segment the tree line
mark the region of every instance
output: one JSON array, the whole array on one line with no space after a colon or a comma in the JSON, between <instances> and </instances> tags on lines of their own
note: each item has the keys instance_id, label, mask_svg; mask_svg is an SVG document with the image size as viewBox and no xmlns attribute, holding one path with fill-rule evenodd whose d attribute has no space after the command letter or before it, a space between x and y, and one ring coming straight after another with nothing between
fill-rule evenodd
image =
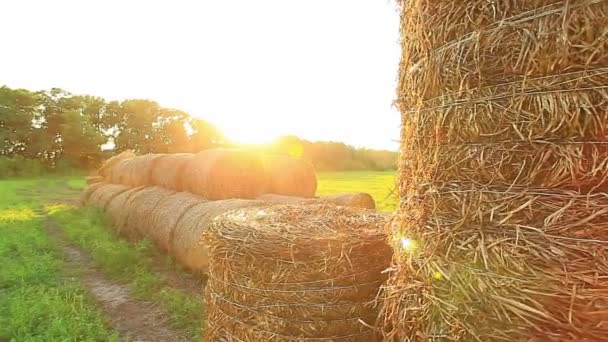
<instances>
[{"instance_id":1,"label":"tree line","mask_svg":"<svg viewBox=\"0 0 608 342\"><path fill-rule=\"evenodd\" d=\"M229 141L210 123L178 109L161 107L157 102L145 99L130 99L122 101L108 101L101 97L86 95L76 95L57 88L41 91L32 91L1 86L0 91L0 177L42 173L50 170L89 169L96 167L105 159L118 152L131 149L139 154L152 153L196 152L209 148L236 145ZM294 155L294 148L299 150L298 154L308 159L321 170L378 169L392 168L396 160L396 153L355 148L346 144L333 142L309 142L293 136L279 138L276 143L263 148L274 152ZM114 145L111 151L103 151L102 147Z\"/></svg>"}]
</instances>

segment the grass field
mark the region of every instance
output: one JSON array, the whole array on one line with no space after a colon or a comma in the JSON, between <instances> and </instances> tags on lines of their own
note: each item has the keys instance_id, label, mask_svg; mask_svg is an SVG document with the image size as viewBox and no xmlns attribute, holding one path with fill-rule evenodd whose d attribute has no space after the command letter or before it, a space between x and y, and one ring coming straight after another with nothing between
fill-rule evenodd
<instances>
[{"instance_id":1,"label":"grass field","mask_svg":"<svg viewBox=\"0 0 608 342\"><path fill-rule=\"evenodd\" d=\"M135 245L115 236L99 211L75 206L79 193L85 186L84 179L76 177L54 177L32 180L0 180L0 189L0 270L0 341L45 341L58 340L109 341L123 339L124 335L117 320L129 320L129 317L115 317L92 292L87 277L91 276L102 277L112 284L128 289L130 301L139 304L152 303L166 319L167 329L173 329L190 341L200 339L203 309L199 286L203 279L185 272L170 258L162 254L150 243L143 241ZM374 197L380 210L392 211L398 201L393 194L394 172L341 172L319 174L318 194L331 194L345 192L368 192ZM64 255L67 247L78 249L91 260L87 264L74 264ZM60 239L49 228L50 221L60 230Z\"/></svg>"}]
</instances>

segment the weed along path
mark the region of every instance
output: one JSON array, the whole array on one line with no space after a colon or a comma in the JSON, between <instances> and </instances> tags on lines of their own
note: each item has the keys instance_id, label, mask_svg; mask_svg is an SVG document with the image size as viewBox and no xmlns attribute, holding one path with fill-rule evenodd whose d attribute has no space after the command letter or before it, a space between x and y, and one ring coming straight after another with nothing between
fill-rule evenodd
<instances>
[{"instance_id":1,"label":"weed along path","mask_svg":"<svg viewBox=\"0 0 608 342\"><path fill-rule=\"evenodd\" d=\"M118 332L121 340L134 341L184 341L188 340L182 333L172 329L167 321L167 315L164 311L154 304L133 298L128 287L112 281L96 268L87 253L69 244L61 228L52 218L47 216L45 220L45 228L49 234L62 249L66 260L65 266L67 275L76 275L80 277L82 283L94 299L98 302L114 330Z\"/></svg>"}]
</instances>

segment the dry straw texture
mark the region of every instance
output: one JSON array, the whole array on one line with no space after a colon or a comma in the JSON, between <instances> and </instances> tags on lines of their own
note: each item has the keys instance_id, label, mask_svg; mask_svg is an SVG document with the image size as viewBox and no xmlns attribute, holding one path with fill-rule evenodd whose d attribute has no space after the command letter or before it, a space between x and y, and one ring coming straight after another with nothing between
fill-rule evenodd
<instances>
[{"instance_id":1,"label":"dry straw texture","mask_svg":"<svg viewBox=\"0 0 608 342\"><path fill-rule=\"evenodd\" d=\"M381 272L389 266L392 251L386 242L384 229L388 216L372 211L324 205L278 205L269 207L242 209L228 213L215 220L204 236L204 243L208 246L210 258L209 279L206 289L206 324L205 335L207 341L377 341L381 338L374 328L378 317L377 296L380 286L387 277Z\"/></svg>"},{"instance_id":2,"label":"dry straw texture","mask_svg":"<svg viewBox=\"0 0 608 342\"><path fill-rule=\"evenodd\" d=\"M215 200L235 198L253 198L265 192L267 185L267 179L261 159L255 154L247 151L232 149L210 149L197 154L187 163L184 174L184 190L200 195L210 200Z\"/></svg>"},{"instance_id":3,"label":"dry straw texture","mask_svg":"<svg viewBox=\"0 0 608 342\"><path fill-rule=\"evenodd\" d=\"M152 213L149 220L150 224L148 232L148 237L158 245L163 250L168 252L171 247L171 238L178 222L190 208L195 205L207 201L199 196L185 192L180 192L166 197L160 201Z\"/></svg>"},{"instance_id":4,"label":"dry straw texture","mask_svg":"<svg viewBox=\"0 0 608 342\"><path fill-rule=\"evenodd\" d=\"M269 178L269 185L267 191L274 194L280 195L302 197L314 197L317 189L317 179L315 170L313 165L304 159L278 155L269 155L263 157L264 167Z\"/></svg>"},{"instance_id":5,"label":"dry straw texture","mask_svg":"<svg viewBox=\"0 0 608 342\"><path fill-rule=\"evenodd\" d=\"M88 176L90 177L86 177L85 180L87 185L91 185L97 183L103 182L104 180L105 179L101 176Z\"/></svg>"},{"instance_id":6,"label":"dry straw texture","mask_svg":"<svg viewBox=\"0 0 608 342\"><path fill-rule=\"evenodd\" d=\"M208 267L208 261L207 247L201 243L202 234L207 230L214 219L225 212L237 209L261 205L262 203L258 201L238 199L230 199L200 203L188 209L176 226L170 240L172 244L170 250L171 252L181 264L192 270L200 272L206 272Z\"/></svg>"},{"instance_id":7,"label":"dry straw texture","mask_svg":"<svg viewBox=\"0 0 608 342\"><path fill-rule=\"evenodd\" d=\"M93 192L89 198L88 203L89 205L100 208L104 210L109 202L115 197L124 192L128 190L129 188L123 185L117 184L104 184L98 188Z\"/></svg>"},{"instance_id":8,"label":"dry straw texture","mask_svg":"<svg viewBox=\"0 0 608 342\"><path fill-rule=\"evenodd\" d=\"M157 204L163 199L175 193L174 191L155 186L151 187L145 188L132 195L127 202L126 209L128 212L125 230L126 235L132 238L148 237L148 232L151 226L151 218Z\"/></svg>"},{"instance_id":9,"label":"dry straw texture","mask_svg":"<svg viewBox=\"0 0 608 342\"><path fill-rule=\"evenodd\" d=\"M126 226L127 222L127 218L129 214L129 209L127 205L130 198L140 190L144 189L144 187L139 187L135 188L132 188L120 194L112 199L109 203L106 208L106 215L111 223L113 228L121 235L126 236L127 234Z\"/></svg>"},{"instance_id":10,"label":"dry straw texture","mask_svg":"<svg viewBox=\"0 0 608 342\"><path fill-rule=\"evenodd\" d=\"M375 202L373 198L370 194L364 193L343 193L345 194L340 194L323 196L319 197L320 200L326 202L337 205L341 206L354 207L366 209L375 209Z\"/></svg>"},{"instance_id":11,"label":"dry straw texture","mask_svg":"<svg viewBox=\"0 0 608 342\"><path fill-rule=\"evenodd\" d=\"M126 150L117 155L106 160L98 170L98 174L105 178L108 181L112 179L112 173L113 169L120 161L135 158L136 154L131 150Z\"/></svg>"},{"instance_id":12,"label":"dry straw texture","mask_svg":"<svg viewBox=\"0 0 608 342\"><path fill-rule=\"evenodd\" d=\"M120 179L120 183L133 187L152 185L151 178L152 171L156 160L162 156L158 154L145 154L147 155L138 156L132 159L126 160L122 165L120 169L121 174Z\"/></svg>"},{"instance_id":13,"label":"dry straw texture","mask_svg":"<svg viewBox=\"0 0 608 342\"><path fill-rule=\"evenodd\" d=\"M183 191L183 186L182 182L185 167L189 161L193 158L193 154L186 153L182 154L169 154L161 155L155 162L151 172L151 184L178 191Z\"/></svg>"},{"instance_id":14,"label":"dry straw texture","mask_svg":"<svg viewBox=\"0 0 608 342\"><path fill-rule=\"evenodd\" d=\"M298 197L273 194L265 194L257 197L256 199L270 204L317 204L320 202L315 199Z\"/></svg>"},{"instance_id":15,"label":"dry straw texture","mask_svg":"<svg viewBox=\"0 0 608 342\"><path fill-rule=\"evenodd\" d=\"M402 55L398 104L403 114L400 185L401 205L391 224L395 263L386 290L384 335L389 341L593 341L608 340L608 195L599 191L606 188L608 165L607 121L608 117L608 2L604 0L506 0L502 1L402 0Z\"/></svg>"},{"instance_id":16,"label":"dry straw texture","mask_svg":"<svg viewBox=\"0 0 608 342\"><path fill-rule=\"evenodd\" d=\"M98 189L103 186L107 184L108 183L101 182L99 183L91 184L84 189L82 194L80 200L81 205L85 205L89 204L89 201L92 194Z\"/></svg>"}]
</instances>

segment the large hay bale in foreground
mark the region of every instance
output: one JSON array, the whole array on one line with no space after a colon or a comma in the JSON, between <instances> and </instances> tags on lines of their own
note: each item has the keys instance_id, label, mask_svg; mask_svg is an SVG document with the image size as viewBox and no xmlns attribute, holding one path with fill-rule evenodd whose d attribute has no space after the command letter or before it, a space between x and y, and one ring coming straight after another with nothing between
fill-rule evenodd
<instances>
[{"instance_id":1,"label":"large hay bale in foreground","mask_svg":"<svg viewBox=\"0 0 608 342\"><path fill-rule=\"evenodd\" d=\"M200 203L188 209L178 223L174 230L171 242L170 253L174 255L179 262L190 270L201 272L207 272L208 261L207 247L201 243L202 234L207 230L214 219L225 212L237 209L262 205L262 202L251 200L235 199L212 201Z\"/></svg>"},{"instance_id":2,"label":"large hay bale in foreground","mask_svg":"<svg viewBox=\"0 0 608 342\"><path fill-rule=\"evenodd\" d=\"M156 159L151 172L150 180L151 184L178 191L183 191L183 182L184 170L188 162L192 159L194 155L189 153L183 153L181 154L165 154Z\"/></svg>"},{"instance_id":3,"label":"large hay bale in foreground","mask_svg":"<svg viewBox=\"0 0 608 342\"><path fill-rule=\"evenodd\" d=\"M161 250L169 251L175 228L180 220L189 209L195 205L206 201L205 199L197 195L185 192L180 192L166 197L159 202L149 218L150 225L148 231L148 237L152 240L159 246Z\"/></svg>"},{"instance_id":4,"label":"large hay bale in foreground","mask_svg":"<svg viewBox=\"0 0 608 342\"><path fill-rule=\"evenodd\" d=\"M88 186L84 189L82 194L80 198L80 203L81 205L85 205L89 204L89 201L92 194L98 189L103 186L109 184L104 182L98 182L100 183L95 183Z\"/></svg>"},{"instance_id":5,"label":"large hay bale in foreground","mask_svg":"<svg viewBox=\"0 0 608 342\"><path fill-rule=\"evenodd\" d=\"M302 197L314 197L317 189L317 181L316 172L313 165L309 162L301 158L293 158L288 156L276 155L268 155L263 157L264 167L269 178L267 192L278 195Z\"/></svg>"},{"instance_id":6,"label":"large hay bale in foreground","mask_svg":"<svg viewBox=\"0 0 608 342\"><path fill-rule=\"evenodd\" d=\"M389 267L392 251L387 243L384 228L389 216L373 211L324 205L279 205L262 209L251 208L232 211L216 219L204 236L203 241L208 246L210 258L209 279L205 291L206 302L205 313L206 317L205 340L279 341L380 341L380 335L374 327L378 316L376 297L387 276L382 272Z\"/></svg>"},{"instance_id":7,"label":"large hay bale in foreground","mask_svg":"<svg viewBox=\"0 0 608 342\"><path fill-rule=\"evenodd\" d=\"M147 155L138 156L123 162L120 168L122 174L120 178L121 183L131 187L148 186L152 185L151 176L156 160L162 156L158 154L145 154Z\"/></svg>"},{"instance_id":8,"label":"large hay bale in foreground","mask_svg":"<svg viewBox=\"0 0 608 342\"><path fill-rule=\"evenodd\" d=\"M131 197L146 187L138 187L136 188L131 188L115 197L109 202L106 208L106 216L109 220L113 228L118 234L127 236L126 224L127 226L127 218L129 214L129 208L127 204Z\"/></svg>"},{"instance_id":9,"label":"large hay bale in foreground","mask_svg":"<svg viewBox=\"0 0 608 342\"><path fill-rule=\"evenodd\" d=\"M157 204L163 199L175 193L173 190L163 188L154 186L152 187L145 188L132 195L127 202L127 207L128 213L124 233L131 238L136 238L148 237L148 232L151 225L151 218Z\"/></svg>"},{"instance_id":10,"label":"large hay bale in foreground","mask_svg":"<svg viewBox=\"0 0 608 342\"><path fill-rule=\"evenodd\" d=\"M210 200L216 200L236 198L251 199L265 192L268 180L261 160L255 153L236 149L210 149L197 154L187 163L184 174L184 190L200 195Z\"/></svg>"},{"instance_id":11,"label":"large hay bale in foreground","mask_svg":"<svg viewBox=\"0 0 608 342\"><path fill-rule=\"evenodd\" d=\"M608 341L608 198L602 190L608 183L608 147L606 143L608 116L608 1L555 1L551 0L469 1L436 0L432 1L402 1L402 34L403 60L400 67L399 104L403 119L400 171L400 206L391 226L391 240L395 253L384 306L385 338L389 341Z\"/></svg>"},{"instance_id":12,"label":"large hay bale in foreground","mask_svg":"<svg viewBox=\"0 0 608 342\"><path fill-rule=\"evenodd\" d=\"M109 182L112 178L112 173L113 169L119 162L136 157L136 155L133 150L125 150L119 154L110 158L104 162L100 168L99 168L97 173L103 177Z\"/></svg>"},{"instance_id":13,"label":"large hay bale in foreground","mask_svg":"<svg viewBox=\"0 0 608 342\"><path fill-rule=\"evenodd\" d=\"M115 197L129 189L128 187L120 184L104 184L98 188L93 192L89 198L88 203L89 205L100 208L104 210L109 202Z\"/></svg>"}]
</instances>

